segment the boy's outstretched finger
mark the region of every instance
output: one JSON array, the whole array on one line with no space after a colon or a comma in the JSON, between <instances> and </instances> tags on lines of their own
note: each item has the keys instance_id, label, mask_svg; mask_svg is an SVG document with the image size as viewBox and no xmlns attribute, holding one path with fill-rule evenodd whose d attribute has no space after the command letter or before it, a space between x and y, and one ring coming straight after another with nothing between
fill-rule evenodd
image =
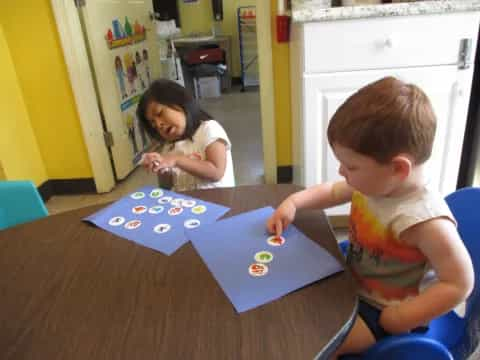
<instances>
[{"instance_id":1,"label":"boy's outstretched finger","mask_svg":"<svg viewBox=\"0 0 480 360\"><path fill-rule=\"evenodd\" d=\"M277 236L281 236L282 232L283 232L283 228L282 221L279 219L278 218L275 222L274 227L276 237Z\"/></svg>"}]
</instances>

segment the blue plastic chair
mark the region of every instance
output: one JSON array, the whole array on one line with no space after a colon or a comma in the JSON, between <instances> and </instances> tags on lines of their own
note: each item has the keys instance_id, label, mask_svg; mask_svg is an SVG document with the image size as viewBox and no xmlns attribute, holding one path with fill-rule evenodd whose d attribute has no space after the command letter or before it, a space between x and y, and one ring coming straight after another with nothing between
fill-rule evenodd
<instances>
[{"instance_id":1,"label":"blue plastic chair","mask_svg":"<svg viewBox=\"0 0 480 360\"><path fill-rule=\"evenodd\" d=\"M0 181L0 230L4 229L23 223L35 220L47 216L48 212L43 201L34 185L31 181Z\"/></svg>"},{"instance_id":2,"label":"blue plastic chair","mask_svg":"<svg viewBox=\"0 0 480 360\"><path fill-rule=\"evenodd\" d=\"M361 355L346 355L340 358L344 360L364 359L368 360L381 359L398 360L409 359L464 360L474 351L478 343L480 324L480 213L479 209L480 201L480 188L466 188L457 191L447 196L446 201L455 217L458 223L458 230L472 259L475 273L475 282L474 289L467 301L465 318L460 317L453 311L431 321L427 332L420 334L405 334L389 337L381 340ZM349 245L348 241L343 241L339 245L345 255Z\"/></svg>"}]
</instances>

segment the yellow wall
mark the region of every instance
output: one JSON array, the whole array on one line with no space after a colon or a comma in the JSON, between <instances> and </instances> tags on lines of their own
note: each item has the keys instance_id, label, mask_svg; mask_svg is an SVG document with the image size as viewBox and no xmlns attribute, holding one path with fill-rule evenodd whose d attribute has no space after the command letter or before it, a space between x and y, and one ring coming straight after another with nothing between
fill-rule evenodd
<instances>
[{"instance_id":1,"label":"yellow wall","mask_svg":"<svg viewBox=\"0 0 480 360\"><path fill-rule=\"evenodd\" d=\"M271 6L272 16L271 20L272 28L272 54L273 68L274 86L275 108L276 144L277 166L283 166L292 165L292 151L291 136L292 132L291 125L291 108L290 103L291 99L290 90L290 66L289 43L278 43L276 39L276 18L277 0L271 0Z\"/></svg>"},{"instance_id":2,"label":"yellow wall","mask_svg":"<svg viewBox=\"0 0 480 360\"><path fill-rule=\"evenodd\" d=\"M38 186L47 180L47 176L36 140L31 126L29 116L22 95L14 65L4 34L2 26L0 24L0 77L1 81L0 92L0 157L1 161L0 168L0 179L23 180L31 180Z\"/></svg>"},{"instance_id":3,"label":"yellow wall","mask_svg":"<svg viewBox=\"0 0 480 360\"><path fill-rule=\"evenodd\" d=\"M213 21L213 14L211 0L200 0L195 3L186 3L182 0L178 0L179 10L182 28L182 34L187 35L193 33L211 33ZM236 77L240 77L240 61L237 16L237 7L244 6L255 5L256 0L223 0L223 10L224 18L220 25L222 34L231 36L232 44L232 75Z\"/></svg>"},{"instance_id":4,"label":"yellow wall","mask_svg":"<svg viewBox=\"0 0 480 360\"><path fill-rule=\"evenodd\" d=\"M93 177L77 113L53 14L49 0L16 0L14 1L1 1L0 8L0 21L3 25L5 35L23 96L26 107L44 164L48 179L64 179Z\"/></svg>"}]
</instances>

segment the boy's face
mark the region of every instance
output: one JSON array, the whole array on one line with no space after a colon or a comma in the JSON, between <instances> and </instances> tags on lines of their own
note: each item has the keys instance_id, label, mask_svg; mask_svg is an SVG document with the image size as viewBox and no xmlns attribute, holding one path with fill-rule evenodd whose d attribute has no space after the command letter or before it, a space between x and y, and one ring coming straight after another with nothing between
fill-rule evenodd
<instances>
[{"instance_id":1,"label":"boy's face","mask_svg":"<svg viewBox=\"0 0 480 360\"><path fill-rule=\"evenodd\" d=\"M333 146L333 152L340 163L339 174L344 177L347 183L355 189L366 195L373 196L388 196L396 189L399 184L399 180L396 174L394 166L390 163L386 164L381 164L371 157L361 154L345 146L335 143Z\"/></svg>"}]
</instances>

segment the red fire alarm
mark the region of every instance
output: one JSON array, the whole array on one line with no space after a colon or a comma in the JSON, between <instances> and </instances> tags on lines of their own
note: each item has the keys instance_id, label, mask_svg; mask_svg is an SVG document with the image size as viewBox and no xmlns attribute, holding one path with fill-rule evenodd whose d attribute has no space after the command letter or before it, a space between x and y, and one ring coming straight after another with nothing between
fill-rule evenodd
<instances>
[{"instance_id":1,"label":"red fire alarm","mask_svg":"<svg viewBox=\"0 0 480 360\"><path fill-rule=\"evenodd\" d=\"M289 41L290 29L290 16L286 15L277 15L276 20L277 41L281 43L283 42L287 42Z\"/></svg>"},{"instance_id":2,"label":"red fire alarm","mask_svg":"<svg viewBox=\"0 0 480 360\"><path fill-rule=\"evenodd\" d=\"M289 42L290 26L290 16L286 15L285 8L285 0L278 0L278 7L277 12L276 23L277 41L281 43L282 42Z\"/></svg>"}]
</instances>

